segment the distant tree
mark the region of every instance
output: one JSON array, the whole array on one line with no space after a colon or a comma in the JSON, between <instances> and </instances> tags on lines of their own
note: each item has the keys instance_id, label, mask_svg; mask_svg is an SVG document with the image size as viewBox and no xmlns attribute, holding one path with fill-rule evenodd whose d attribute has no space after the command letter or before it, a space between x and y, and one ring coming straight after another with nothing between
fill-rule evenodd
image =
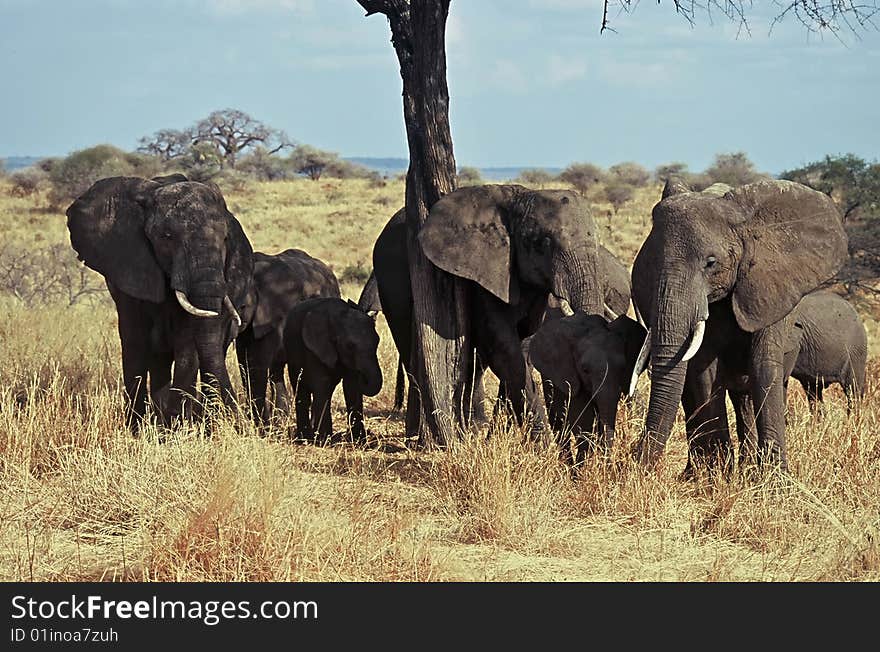
<instances>
[{"instance_id":1,"label":"distant tree","mask_svg":"<svg viewBox=\"0 0 880 652\"><path fill-rule=\"evenodd\" d=\"M190 146L184 155L174 161L190 180L204 182L217 176L223 168L223 162L222 157L214 146L209 143L197 143Z\"/></svg>"},{"instance_id":2,"label":"distant tree","mask_svg":"<svg viewBox=\"0 0 880 652\"><path fill-rule=\"evenodd\" d=\"M459 168L457 176L457 184L459 187L480 185L484 182L479 168L466 166Z\"/></svg>"},{"instance_id":3,"label":"distant tree","mask_svg":"<svg viewBox=\"0 0 880 652\"><path fill-rule=\"evenodd\" d=\"M52 187L49 199L54 206L75 199L99 179L112 176L135 176L150 177L160 173L162 169L161 162L154 157L142 154L126 152L114 146L105 144L77 151L49 166L48 177Z\"/></svg>"},{"instance_id":4,"label":"distant tree","mask_svg":"<svg viewBox=\"0 0 880 652\"><path fill-rule=\"evenodd\" d=\"M844 215L845 220L858 213L864 211L873 216L880 213L880 163L870 163L852 153L847 155L827 156L822 160L810 163L803 167L783 172L780 177L807 185L828 195L836 202Z\"/></svg>"},{"instance_id":5,"label":"distant tree","mask_svg":"<svg viewBox=\"0 0 880 652\"><path fill-rule=\"evenodd\" d=\"M724 183L731 186L739 186L754 182L765 176L757 172L754 165L749 159L745 152L737 152L733 153L721 153L716 155L713 163L705 170L705 174L715 183Z\"/></svg>"},{"instance_id":6,"label":"distant tree","mask_svg":"<svg viewBox=\"0 0 880 652\"><path fill-rule=\"evenodd\" d=\"M293 171L298 174L302 174L309 177L313 182L319 180L324 173L328 166L335 163L339 160L338 155L332 152L327 152L308 145L299 145L293 150L288 159L288 163Z\"/></svg>"},{"instance_id":7,"label":"distant tree","mask_svg":"<svg viewBox=\"0 0 880 652\"><path fill-rule=\"evenodd\" d=\"M193 133L191 129L185 130L163 129L156 132L151 137L142 137L139 141L138 151L155 156L164 163L183 157L188 153L193 141Z\"/></svg>"},{"instance_id":8,"label":"distant tree","mask_svg":"<svg viewBox=\"0 0 880 652\"><path fill-rule=\"evenodd\" d=\"M572 185L582 194L586 193L591 188L603 181L605 174L601 168L591 163L572 163L562 171L559 176L560 180Z\"/></svg>"},{"instance_id":9,"label":"distant tree","mask_svg":"<svg viewBox=\"0 0 880 652\"><path fill-rule=\"evenodd\" d=\"M281 157L271 153L264 147L260 145L255 147L251 151L240 158L238 164L238 170L260 181L273 181L283 179L289 176L289 167Z\"/></svg>"},{"instance_id":10,"label":"distant tree","mask_svg":"<svg viewBox=\"0 0 880 652\"><path fill-rule=\"evenodd\" d=\"M706 173L693 173L685 172L681 177L691 190L696 191L701 191L716 183L716 180Z\"/></svg>"},{"instance_id":11,"label":"distant tree","mask_svg":"<svg viewBox=\"0 0 880 652\"><path fill-rule=\"evenodd\" d=\"M209 143L217 149L224 167L235 168L238 156L247 149L262 145L271 155L287 147L292 147L291 141L283 131L273 129L242 111L233 109L227 109L213 112L206 118L198 122L192 130L192 145Z\"/></svg>"},{"instance_id":12,"label":"distant tree","mask_svg":"<svg viewBox=\"0 0 880 652\"><path fill-rule=\"evenodd\" d=\"M525 185L542 187L552 181L554 177L546 170L538 168L523 169L516 180Z\"/></svg>"},{"instance_id":13,"label":"distant tree","mask_svg":"<svg viewBox=\"0 0 880 652\"><path fill-rule=\"evenodd\" d=\"M654 173L655 180L661 183L665 183L671 176L684 177L687 173L688 167L686 163L680 162L672 162L670 163L662 164L656 167Z\"/></svg>"},{"instance_id":14,"label":"distant tree","mask_svg":"<svg viewBox=\"0 0 880 652\"><path fill-rule=\"evenodd\" d=\"M609 183L617 183L627 185L634 187L643 187L649 182L651 175L643 166L635 162L623 162L611 166L608 170Z\"/></svg>"},{"instance_id":15,"label":"distant tree","mask_svg":"<svg viewBox=\"0 0 880 652\"><path fill-rule=\"evenodd\" d=\"M5 159L0 159L0 178L5 178L7 174L6 170Z\"/></svg>"},{"instance_id":16,"label":"distant tree","mask_svg":"<svg viewBox=\"0 0 880 652\"><path fill-rule=\"evenodd\" d=\"M29 197L35 194L46 184L48 177L47 173L35 166L31 166L14 172L8 177L12 185L9 191L10 195L17 197Z\"/></svg>"},{"instance_id":17,"label":"distant tree","mask_svg":"<svg viewBox=\"0 0 880 652\"><path fill-rule=\"evenodd\" d=\"M614 210L615 216L622 206L633 198L635 194L635 188L629 184L619 180L615 180L606 184L605 191L605 198L611 203Z\"/></svg>"}]
</instances>

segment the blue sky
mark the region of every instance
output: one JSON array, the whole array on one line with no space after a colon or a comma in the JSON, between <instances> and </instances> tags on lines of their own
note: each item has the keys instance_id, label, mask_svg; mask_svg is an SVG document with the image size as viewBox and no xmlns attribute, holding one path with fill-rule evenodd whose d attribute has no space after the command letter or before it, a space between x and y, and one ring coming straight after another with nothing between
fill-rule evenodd
<instances>
[{"instance_id":1,"label":"blue sky","mask_svg":"<svg viewBox=\"0 0 880 652\"><path fill-rule=\"evenodd\" d=\"M860 38L810 35L791 19L768 34L773 5L753 12L750 37L722 18L700 15L694 29L674 13L671 1L641 3L634 14L615 18L616 33L599 34L599 0L452 0L447 46L453 139L458 165L496 166L523 165L563 166L572 161L590 161L603 165L632 159L649 166L680 159L697 171L710 163L715 152L745 150L762 170L775 173L833 153L853 152L871 160L880 157L880 34L871 31ZM380 16L365 17L356 0L76 0L0 0L0 155L57 155L105 141L132 150L140 137L162 128L184 128L216 108L240 108L297 140L349 156L406 156L398 71L386 21Z\"/></svg>"}]
</instances>

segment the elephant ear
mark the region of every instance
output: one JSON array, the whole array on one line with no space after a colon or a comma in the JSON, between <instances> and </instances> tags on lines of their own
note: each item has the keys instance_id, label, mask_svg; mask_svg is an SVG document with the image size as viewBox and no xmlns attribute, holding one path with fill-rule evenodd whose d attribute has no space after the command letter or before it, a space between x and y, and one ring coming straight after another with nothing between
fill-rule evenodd
<instances>
[{"instance_id":1,"label":"elephant ear","mask_svg":"<svg viewBox=\"0 0 880 652\"><path fill-rule=\"evenodd\" d=\"M647 334L647 330L639 323L624 315L622 315L611 322L608 327L611 332L618 338L621 344L623 354L626 362L626 366L624 378L628 380L631 376Z\"/></svg>"},{"instance_id":2,"label":"elephant ear","mask_svg":"<svg viewBox=\"0 0 880 652\"><path fill-rule=\"evenodd\" d=\"M512 186L488 185L462 188L445 196L435 203L420 230L418 237L425 254L434 265L447 272L474 281L507 304L518 301L519 290L516 278L512 271L512 248L507 213L512 201L521 191Z\"/></svg>"},{"instance_id":3,"label":"elephant ear","mask_svg":"<svg viewBox=\"0 0 880 652\"><path fill-rule=\"evenodd\" d=\"M575 322L585 313L577 313L569 317L545 321L531 339L529 347L529 361L539 372L544 380L549 381L554 387L565 390L569 387L572 394L578 393L581 388L580 377L576 368L573 347L577 333Z\"/></svg>"},{"instance_id":4,"label":"elephant ear","mask_svg":"<svg viewBox=\"0 0 880 652\"><path fill-rule=\"evenodd\" d=\"M303 320L302 337L306 346L325 366L332 368L336 366L338 359L335 345L331 337L332 327L326 311L319 309L310 310Z\"/></svg>"},{"instance_id":5,"label":"elephant ear","mask_svg":"<svg viewBox=\"0 0 880 652\"><path fill-rule=\"evenodd\" d=\"M165 299L167 292L165 275L153 253L152 247L144 231L146 216L145 206L161 183L134 177L112 177L99 180L71 204L66 211L68 228L72 247L77 251L79 259L92 269L102 274L107 280L126 294L139 299L159 303Z\"/></svg>"},{"instance_id":6,"label":"elephant ear","mask_svg":"<svg viewBox=\"0 0 880 652\"><path fill-rule=\"evenodd\" d=\"M795 182L774 180L752 183L734 190L724 196L741 207L746 219L736 227L743 242L743 257L739 265L732 300L734 314L740 327L751 333L777 322L790 312L802 297L833 276L845 262L847 254L847 239L840 214L831 197Z\"/></svg>"},{"instance_id":7,"label":"elephant ear","mask_svg":"<svg viewBox=\"0 0 880 652\"><path fill-rule=\"evenodd\" d=\"M227 231L225 273L227 294L235 306L242 320L242 326L247 325L252 320L257 304L257 299L254 287L254 255L252 247L241 225L235 217L227 211L229 223Z\"/></svg>"},{"instance_id":8,"label":"elephant ear","mask_svg":"<svg viewBox=\"0 0 880 652\"><path fill-rule=\"evenodd\" d=\"M680 177L672 176L667 179L663 189L661 199L665 199L671 196L691 192L690 188Z\"/></svg>"}]
</instances>

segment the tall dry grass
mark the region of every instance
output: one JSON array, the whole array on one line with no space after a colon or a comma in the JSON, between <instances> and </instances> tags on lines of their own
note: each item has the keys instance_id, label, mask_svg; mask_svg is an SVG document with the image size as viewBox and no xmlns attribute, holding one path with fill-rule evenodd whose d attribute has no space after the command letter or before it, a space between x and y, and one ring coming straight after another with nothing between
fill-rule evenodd
<instances>
[{"instance_id":1,"label":"tall dry grass","mask_svg":"<svg viewBox=\"0 0 880 652\"><path fill-rule=\"evenodd\" d=\"M380 359L386 380L381 394L365 401L374 447L295 445L288 440L289 418L263 434L235 413L166 433L147 428L136 439L124 428L115 314L107 298L86 305L26 307L6 295L0 301L0 523L0 580L227 580L880 580L880 389L877 382L880 362L872 358L866 400L849 416L841 392L830 390L820 414L811 415L801 390L792 389L787 409L791 474L754 480L704 478L689 483L678 479L686 458L683 425L679 419L662 463L652 474L633 463L627 451L642 427L648 384L643 378L632 405L620 407L618 441L610 459L591 459L572 476L558 461L556 451L505 419L475 428L445 450L422 452L402 447L403 418L391 412L396 354L380 317ZM362 182L254 184L227 197L257 249L273 251L296 245L328 261L344 280L343 294L356 299L374 237L402 200L402 183L376 188ZM66 241L63 217L43 211L38 200L5 199L0 186L0 230L20 247L40 247ZM654 191L646 191L612 220L606 243L630 260L648 229L642 215L656 199ZM874 356L880 332L870 312L865 312ZM335 423L343 423L342 400L336 400Z\"/></svg>"}]
</instances>

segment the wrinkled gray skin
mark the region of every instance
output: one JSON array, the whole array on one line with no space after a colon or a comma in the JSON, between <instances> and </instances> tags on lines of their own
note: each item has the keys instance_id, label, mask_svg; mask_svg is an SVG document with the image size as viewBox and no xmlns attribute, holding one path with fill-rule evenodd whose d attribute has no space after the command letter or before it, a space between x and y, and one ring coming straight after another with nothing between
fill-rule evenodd
<instances>
[{"instance_id":1,"label":"wrinkled gray skin","mask_svg":"<svg viewBox=\"0 0 880 652\"><path fill-rule=\"evenodd\" d=\"M253 419L264 424L270 415L271 407L267 405L267 381L271 383L274 395L274 409L286 414L289 404L284 378L285 356L282 344L282 336L288 312L297 302L316 297L341 297L338 282L328 265L298 249L289 249L274 255L254 252L254 287L256 298L256 306L252 320L236 340L236 350L243 382L247 391Z\"/></svg>"},{"instance_id":2,"label":"wrinkled gray skin","mask_svg":"<svg viewBox=\"0 0 880 652\"><path fill-rule=\"evenodd\" d=\"M849 406L864 395L867 357L867 336L864 325L855 309L842 297L830 291L816 291L805 296L795 309L795 325L799 332L797 357L790 375L799 381L806 393L811 406L814 410L817 401L821 401L824 388L836 383L842 385Z\"/></svg>"},{"instance_id":3,"label":"wrinkled gray skin","mask_svg":"<svg viewBox=\"0 0 880 652\"><path fill-rule=\"evenodd\" d=\"M601 316L577 312L569 317L545 321L532 338L529 347L529 359L545 381L554 391L546 395L550 426L556 434L563 462L574 464L569 438L574 435L578 464L597 447L609 452L615 435L617 408L620 397L627 392L635 363L646 336L646 329L624 314L610 322Z\"/></svg>"},{"instance_id":4,"label":"wrinkled gray skin","mask_svg":"<svg viewBox=\"0 0 880 652\"><path fill-rule=\"evenodd\" d=\"M514 185L489 185L463 188L445 196L433 206L418 236L426 256L437 267L473 282L469 285L471 340L477 356L470 382L478 381L484 363L500 378L503 395L510 401L514 416L521 421L527 406L543 420L543 410L521 350L522 339L534 333L542 319L550 295L566 300L572 308L601 313L603 304L596 229L586 202L575 193L555 190L535 191ZM373 262L381 304L405 368L410 374L412 302L407 255L405 218L401 210L388 223L374 245ZM408 399L407 432L411 435L416 433L419 396L411 384Z\"/></svg>"},{"instance_id":5,"label":"wrinkled gray skin","mask_svg":"<svg viewBox=\"0 0 880 652\"><path fill-rule=\"evenodd\" d=\"M252 286L253 263L252 248L238 221L228 210L217 185L189 182L180 174L153 180L131 177L115 177L99 180L66 210L71 242L81 261L103 275L117 308L125 390L128 398L127 423L134 431L145 413L148 382L152 393L172 382L164 419L168 421L184 413L184 396L195 396L197 375L218 390L225 404L230 405L235 401L224 357L227 347L252 316L254 300Z\"/></svg>"},{"instance_id":6,"label":"wrinkled gray skin","mask_svg":"<svg viewBox=\"0 0 880 652\"><path fill-rule=\"evenodd\" d=\"M801 299L838 271L846 258L847 242L839 212L829 197L800 184L784 181L761 181L724 192L712 188L697 194L671 179L664 190L662 200L653 208L653 226L632 267L633 302L650 329L651 390L645 428L634 452L642 461L653 465L664 449L680 401L689 424L689 472L698 463L721 461L728 470L733 459L724 406L723 383L718 381L719 363L731 374L748 378L749 392L760 409L756 416L758 462L771 462L787 468L784 413L784 356L790 325L785 319ZM699 423L693 418L699 410Z\"/></svg>"},{"instance_id":7,"label":"wrinkled gray skin","mask_svg":"<svg viewBox=\"0 0 880 652\"><path fill-rule=\"evenodd\" d=\"M379 339L373 320L354 303L335 298L314 298L298 303L289 311L283 333L283 343L291 385L295 388L296 422L297 438L314 439L317 434L323 442L329 440L333 433L330 403L334 388L342 381L349 425L354 441L365 442L366 432L363 421L363 395L374 396L382 389L382 375L377 356Z\"/></svg>"}]
</instances>

